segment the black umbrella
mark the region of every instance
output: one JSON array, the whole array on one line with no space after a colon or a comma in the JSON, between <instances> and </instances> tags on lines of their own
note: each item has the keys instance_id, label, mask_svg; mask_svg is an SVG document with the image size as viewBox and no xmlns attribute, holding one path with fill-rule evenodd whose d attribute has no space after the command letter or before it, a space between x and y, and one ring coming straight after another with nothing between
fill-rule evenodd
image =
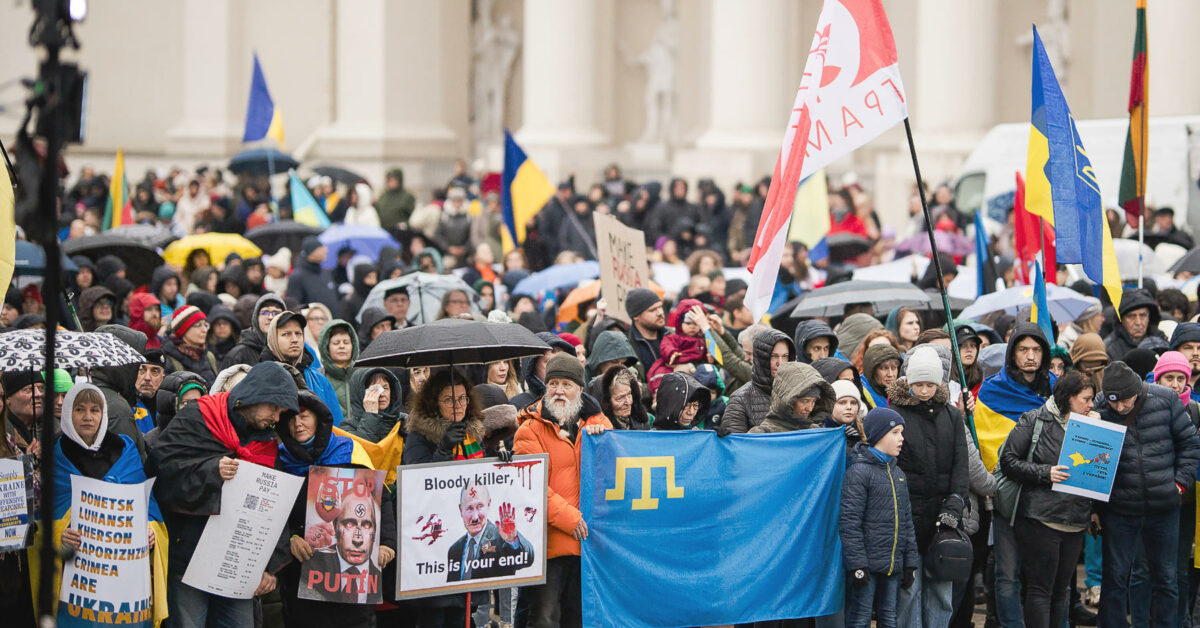
<instances>
[{"instance_id":1,"label":"black umbrella","mask_svg":"<svg viewBox=\"0 0 1200 628\"><path fill-rule=\"evenodd\" d=\"M870 250L873 244L868 238L845 232L827 235L826 240L831 262L839 262L846 261L862 255Z\"/></svg>"},{"instance_id":2,"label":"black umbrella","mask_svg":"<svg viewBox=\"0 0 1200 628\"><path fill-rule=\"evenodd\" d=\"M510 323L497 323L450 319L442 319L424 325L386 332L373 341L356 362L356 366L400 367L404 368L482 364L531 356L540 355L550 348L525 327Z\"/></svg>"},{"instance_id":3,"label":"black umbrella","mask_svg":"<svg viewBox=\"0 0 1200 628\"><path fill-rule=\"evenodd\" d=\"M127 237L105 233L66 240L62 247L63 252L68 255L83 255L95 261L106 255L114 255L122 260L126 265L127 278L136 285L148 284L155 269L163 265L164 261L160 254L148 244Z\"/></svg>"},{"instance_id":4,"label":"black umbrella","mask_svg":"<svg viewBox=\"0 0 1200 628\"><path fill-rule=\"evenodd\" d=\"M235 174L267 175L285 173L289 170L297 167L300 163L290 156L274 148L256 148L242 151L232 158L229 165L229 170Z\"/></svg>"},{"instance_id":5,"label":"black umbrella","mask_svg":"<svg viewBox=\"0 0 1200 628\"><path fill-rule=\"evenodd\" d=\"M164 248L169 244L179 238L167 227L142 224L134 224L121 226L110 229L107 233L124 237L143 242L155 248Z\"/></svg>"},{"instance_id":6,"label":"black umbrella","mask_svg":"<svg viewBox=\"0 0 1200 628\"><path fill-rule=\"evenodd\" d=\"M336 182L352 186L357 183L366 179L364 176L350 170L336 166L321 166L313 168L315 174L329 177Z\"/></svg>"},{"instance_id":7,"label":"black umbrella","mask_svg":"<svg viewBox=\"0 0 1200 628\"><path fill-rule=\"evenodd\" d=\"M1169 268L1167 272L1172 275L1181 272L1188 272L1194 275L1200 275L1200 246L1191 250L1178 260Z\"/></svg>"},{"instance_id":8,"label":"black umbrella","mask_svg":"<svg viewBox=\"0 0 1200 628\"><path fill-rule=\"evenodd\" d=\"M274 254L281 248L286 246L293 251L299 251L305 237L319 235L323 231L319 228L289 220L268 224L251 230L245 234L246 238L254 243L266 254Z\"/></svg>"}]
</instances>

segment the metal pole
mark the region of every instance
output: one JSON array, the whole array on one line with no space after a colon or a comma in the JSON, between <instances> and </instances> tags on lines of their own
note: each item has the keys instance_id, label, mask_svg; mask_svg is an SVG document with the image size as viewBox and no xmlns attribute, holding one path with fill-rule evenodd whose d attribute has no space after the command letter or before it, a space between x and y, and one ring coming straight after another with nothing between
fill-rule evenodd
<instances>
[{"instance_id":1,"label":"metal pole","mask_svg":"<svg viewBox=\"0 0 1200 628\"><path fill-rule=\"evenodd\" d=\"M962 365L958 344L942 268L940 263L931 214L927 201L925 188L920 171L909 119L905 117L904 125L913 166L926 225L926 230L931 248L932 262L934 266L950 337L953 361L963 395L968 395L970 391L966 384L965 372ZM964 413L973 438L978 447L978 438L971 413Z\"/></svg>"},{"instance_id":2,"label":"metal pole","mask_svg":"<svg viewBox=\"0 0 1200 628\"><path fill-rule=\"evenodd\" d=\"M1143 288L1143 257L1144 237L1144 220L1145 216L1144 203L1144 197L1138 200L1139 212L1138 235L1139 248L1138 251L1138 288Z\"/></svg>"}]
</instances>

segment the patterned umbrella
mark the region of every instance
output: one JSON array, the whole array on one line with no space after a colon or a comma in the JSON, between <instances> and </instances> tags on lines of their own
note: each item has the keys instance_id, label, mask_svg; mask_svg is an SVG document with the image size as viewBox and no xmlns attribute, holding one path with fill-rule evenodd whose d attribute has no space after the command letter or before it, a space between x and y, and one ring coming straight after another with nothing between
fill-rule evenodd
<instances>
[{"instance_id":1,"label":"patterned umbrella","mask_svg":"<svg viewBox=\"0 0 1200 628\"><path fill-rule=\"evenodd\" d=\"M56 335L55 365L61 368L100 367L140 363L145 360L138 352L114 335L101 332L85 332L59 331ZM45 329L26 329L0 334L0 371L44 370Z\"/></svg>"}]
</instances>

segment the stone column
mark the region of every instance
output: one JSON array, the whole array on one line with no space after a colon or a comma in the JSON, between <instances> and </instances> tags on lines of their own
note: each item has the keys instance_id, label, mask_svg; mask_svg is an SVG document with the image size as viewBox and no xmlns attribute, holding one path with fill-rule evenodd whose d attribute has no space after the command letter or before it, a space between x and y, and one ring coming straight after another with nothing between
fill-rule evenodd
<instances>
[{"instance_id":1,"label":"stone column","mask_svg":"<svg viewBox=\"0 0 1200 628\"><path fill-rule=\"evenodd\" d=\"M243 17L244 7L237 0L184 0L182 26L183 66L180 73L186 79L182 81L182 120L167 132L167 155L184 155L225 156L235 153L240 146L243 129L247 86L235 81L235 77L249 76L250 55L242 44ZM244 72L236 72L235 65L240 63L248 66ZM205 28L197 28L196 24L206 24Z\"/></svg>"},{"instance_id":2,"label":"stone column","mask_svg":"<svg viewBox=\"0 0 1200 628\"><path fill-rule=\"evenodd\" d=\"M1181 2L1149 3L1147 10L1147 22L1149 69L1149 111L1151 116L1196 115L1200 110L1200 82L1196 78L1197 60L1200 56L1200 40L1195 33L1196 27L1200 22L1200 2ZM1129 30L1113 44L1122 46L1122 50L1128 50L1127 59L1131 57L1134 31L1133 10L1129 9ZM1124 103L1127 96L1129 64L1127 60L1118 84L1121 88L1116 95Z\"/></svg>"},{"instance_id":3,"label":"stone column","mask_svg":"<svg viewBox=\"0 0 1200 628\"><path fill-rule=\"evenodd\" d=\"M914 128L922 132L954 133L964 132L981 134L996 122L997 80L996 68L999 7L997 0L976 0L969 2L954 0L918 0L916 22L919 34L916 40L917 68L915 88L909 111Z\"/></svg>"},{"instance_id":4,"label":"stone column","mask_svg":"<svg viewBox=\"0 0 1200 628\"><path fill-rule=\"evenodd\" d=\"M525 0L521 61L523 65L523 101L522 126L517 135L518 141L533 147L572 148L595 146L607 143L608 139L599 122L600 72L599 50L601 13L599 0Z\"/></svg>"}]
</instances>

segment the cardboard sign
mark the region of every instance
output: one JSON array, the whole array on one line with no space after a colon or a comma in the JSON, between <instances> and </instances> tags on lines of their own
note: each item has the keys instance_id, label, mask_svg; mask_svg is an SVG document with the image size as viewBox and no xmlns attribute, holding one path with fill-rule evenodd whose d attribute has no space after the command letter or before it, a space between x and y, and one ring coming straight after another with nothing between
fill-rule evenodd
<instances>
[{"instance_id":1,"label":"cardboard sign","mask_svg":"<svg viewBox=\"0 0 1200 628\"><path fill-rule=\"evenodd\" d=\"M298 596L303 599L354 604L377 604L382 602L379 533L381 506L385 472L365 469L312 466L309 471L304 539L314 548L313 557L302 563Z\"/></svg>"},{"instance_id":2,"label":"cardboard sign","mask_svg":"<svg viewBox=\"0 0 1200 628\"><path fill-rule=\"evenodd\" d=\"M607 316L620 320L628 324L632 322L626 313L625 302L627 294L634 288L650 288L650 271L646 256L644 235L642 231L628 227L612 216L594 213L594 222L600 267L601 295L607 302Z\"/></svg>"}]
</instances>

